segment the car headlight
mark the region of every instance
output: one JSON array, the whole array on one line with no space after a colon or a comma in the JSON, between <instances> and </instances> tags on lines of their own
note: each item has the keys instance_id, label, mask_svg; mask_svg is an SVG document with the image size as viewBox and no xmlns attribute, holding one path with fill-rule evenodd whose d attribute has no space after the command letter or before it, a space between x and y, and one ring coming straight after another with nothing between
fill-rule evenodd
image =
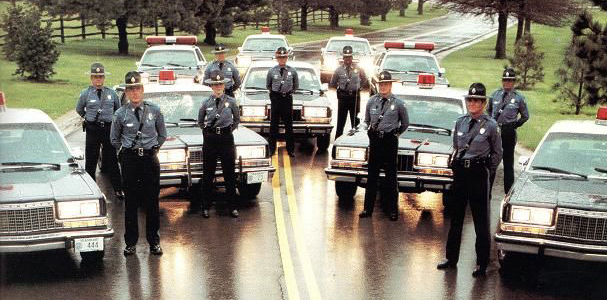
<instances>
[{"instance_id":1,"label":"car headlight","mask_svg":"<svg viewBox=\"0 0 607 300\"><path fill-rule=\"evenodd\" d=\"M100 209L100 200L87 200L85 201L72 201L58 202L57 204L58 218L61 219L78 218L99 216L101 212Z\"/></svg>"},{"instance_id":2,"label":"car headlight","mask_svg":"<svg viewBox=\"0 0 607 300\"><path fill-rule=\"evenodd\" d=\"M251 64L252 60L250 56L237 56L238 66L247 66Z\"/></svg>"},{"instance_id":3,"label":"car headlight","mask_svg":"<svg viewBox=\"0 0 607 300\"><path fill-rule=\"evenodd\" d=\"M266 116L266 107L264 106L243 106L242 109L242 116L249 117L262 117Z\"/></svg>"},{"instance_id":4,"label":"car headlight","mask_svg":"<svg viewBox=\"0 0 607 300\"><path fill-rule=\"evenodd\" d=\"M361 161L365 161L366 159L366 153L367 149L365 148L340 147L336 147L336 159L349 160Z\"/></svg>"},{"instance_id":5,"label":"car headlight","mask_svg":"<svg viewBox=\"0 0 607 300\"><path fill-rule=\"evenodd\" d=\"M157 155L160 163L185 163L186 157L186 153L184 149L173 149L169 150L160 150Z\"/></svg>"},{"instance_id":6,"label":"car headlight","mask_svg":"<svg viewBox=\"0 0 607 300\"><path fill-rule=\"evenodd\" d=\"M304 118L323 118L328 116L328 108L326 107L304 107L303 110L303 114Z\"/></svg>"},{"instance_id":7,"label":"car headlight","mask_svg":"<svg viewBox=\"0 0 607 300\"><path fill-rule=\"evenodd\" d=\"M265 149L266 151L266 147L262 145L258 145L260 146L237 146L237 158L242 156L242 159L254 159L265 158L266 154Z\"/></svg>"},{"instance_id":8,"label":"car headlight","mask_svg":"<svg viewBox=\"0 0 607 300\"><path fill-rule=\"evenodd\" d=\"M434 154L424 153L419 153L417 157L417 165L420 166L435 167L448 168L449 156L449 155Z\"/></svg>"},{"instance_id":9,"label":"car headlight","mask_svg":"<svg viewBox=\"0 0 607 300\"><path fill-rule=\"evenodd\" d=\"M552 225L552 221L554 213L554 209L532 207L520 206L512 206L510 212L510 220L511 222L531 224L548 226Z\"/></svg>"}]
</instances>

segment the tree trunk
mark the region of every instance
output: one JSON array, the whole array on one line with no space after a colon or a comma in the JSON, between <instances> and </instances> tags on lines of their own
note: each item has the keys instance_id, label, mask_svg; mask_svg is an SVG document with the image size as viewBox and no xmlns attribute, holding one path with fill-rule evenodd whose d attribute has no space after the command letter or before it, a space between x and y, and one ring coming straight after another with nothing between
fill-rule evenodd
<instances>
[{"instance_id":1,"label":"tree trunk","mask_svg":"<svg viewBox=\"0 0 607 300\"><path fill-rule=\"evenodd\" d=\"M370 26L371 24L370 20L370 16L366 14L362 13L360 15L360 25L366 26Z\"/></svg>"},{"instance_id":2,"label":"tree trunk","mask_svg":"<svg viewBox=\"0 0 607 300\"><path fill-rule=\"evenodd\" d=\"M405 17L405 14L406 8L404 4L404 3L401 2L400 6L399 7L399 17Z\"/></svg>"},{"instance_id":3,"label":"tree trunk","mask_svg":"<svg viewBox=\"0 0 607 300\"><path fill-rule=\"evenodd\" d=\"M119 39L118 46L119 54L126 55L128 55L128 50L129 46L128 41L127 30L128 16L124 15L116 19L116 26L118 30Z\"/></svg>"},{"instance_id":4,"label":"tree trunk","mask_svg":"<svg viewBox=\"0 0 607 300\"><path fill-rule=\"evenodd\" d=\"M329 12L330 24L331 29L334 29L339 27L339 15L337 11L334 6L330 6L329 8Z\"/></svg>"},{"instance_id":5,"label":"tree trunk","mask_svg":"<svg viewBox=\"0 0 607 300\"><path fill-rule=\"evenodd\" d=\"M418 15L423 15L423 5L425 1L426 0L418 0L418 7L417 9Z\"/></svg>"},{"instance_id":6,"label":"tree trunk","mask_svg":"<svg viewBox=\"0 0 607 300\"><path fill-rule=\"evenodd\" d=\"M500 12L498 15L498 34L496 44L496 52L495 59L506 59L506 41L507 35L506 37L507 29L507 12Z\"/></svg>"},{"instance_id":7,"label":"tree trunk","mask_svg":"<svg viewBox=\"0 0 607 300\"><path fill-rule=\"evenodd\" d=\"M528 18L525 19L524 33L526 34L530 34L531 32L530 33L531 27L531 20Z\"/></svg>"},{"instance_id":8,"label":"tree trunk","mask_svg":"<svg viewBox=\"0 0 607 300\"><path fill-rule=\"evenodd\" d=\"M521 38L523 34L524 24L524 18L520 17L518 19L517 27L517 31L515 41L515 43L519 41Z\"/></svg>"},{"instance_id":9,"label":"tree trunk","mask_svg":"<svg viewBox=\"0 0 607 300\"><path fill-rule=\"evenodd\" d=\"M387 19L385 18L387 18L386 14L382 14L381 17L381 21L387 21Z\"/></svg>"},{"instance_id":10,"label":"tree trunk","mask_svg":"<svg viewBox=\"0 0 607 300\"><path fill-rule=\"evenodd\" d=\"M166 36L173 36L174 34L174 27L165 25L164 28L165 26L165 32Z\"/></svg>"},{"instance_id":11,"label":"tree trunk","mask_svg":"<svg viewBox=\"0 0 607 300\"><path fill-rule=\"evenodd\" d=\"M216 29L213 22L209 20L208 20L205 25L205 38L203 42L204 44L211 45L216 45L216 36L217 34Z\"/></svg>"},{"instance_id":12,"label":"tree trunk","mask_svg":"<svg viewBox=\"0 0 607 300\"><path fill-rule=\"evenodd\" d=\"M574 114L578 115L580 111L581 107L582 97L583 84L583 80L581 80L579 84L579 88L577 97L576 102L576 113ZM583 76L579 77L583 79L584 72L582 70L582 75Z\"/></svg>"},{"instance_id":13,"label":"tree trunk","mask_svg":"<svg viewBox=\"0 0 607 300\"><path fill-rule=\"evenodd\" d=\"M301 7L300 22L300 30L303 31L307 31L307 22L308 6L307 4L303 4Z\"/></svg>"}]
</instances>

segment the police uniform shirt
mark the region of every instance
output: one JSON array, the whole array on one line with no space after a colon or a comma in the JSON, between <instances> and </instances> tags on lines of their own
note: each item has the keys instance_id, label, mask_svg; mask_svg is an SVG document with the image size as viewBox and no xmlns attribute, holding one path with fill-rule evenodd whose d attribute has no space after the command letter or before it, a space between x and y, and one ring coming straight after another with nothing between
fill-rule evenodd
<instances>
[{"instance_id":1,"label":"police uniform shirt","mask_svg":"<svg viewBox=\"0 0 607 300\"><path fill-rule=\"evenodd\" d=\"M495 120L500 124L508 124L515 123L516 128L522 126L529 118L529 113L524 96L514 90L507 92L502 88L496 91L490 96L487 111L490 116L494 118L499 114L498 120ZM499 111L504 104L501 99L507 103L500 114ZM519 112L521 116L517 119Z\"/></svg>"},{"instance_id":2,"label":"police uniform shirt","mask_svg":"<svg viewBox=\"0 0 607 300\"><path fill-rule=\"evenodd\" d=\"M204 75L204 80L210 79L210 75L213 70L221 70L223 72L226 79L232 79L225 84L225 89L228 90L230 89L235 90L239 88L241 84L241 80L239 72L235 66L229 61L224 61L222 62L218 61L214 61L209 64L205 70ZM220 68L220 63L224 63L221 69Z\"/></svg>"},{"instance_id":3,"label":"police uniform shirt","mask_svg":"<svg viewBox=\"0 0 607 300\"><path fill-rule=\"evenodd\" d=\"M453 138L454 146L460 151L463 149L470 139L472 133L478 131L462 159L478 159L490 156L490 170L495 171L500 163L502 156L502 148L501 137L497 123L494 119L483 113L471 128L470 125L473 119L470 114L466 114L457 119L455 127L455 133ZM480 125L481 120L486 120L482 128L477 129Z\"/></svg>"},{"instance_id":4,"label":"police uniform shirt","mask_svg":"<svg viewBox=\"0 0 607 300\"><path fill-rule=\"evenodd\" d=\"M145 118L143 127L141 128L142 135L132 148L143 148L148 150L156 146L160 147L166 139L167 135L163 114L158 106L144 101L140 106L138 111L139 119L135 116L135 111L136 107L130 103L123 106L115 112L110 137L112 145L117 149L124 148L131 148L140 125L140 120ZM144 106L146 111L144 117Z\"/></svg>"},{"instance_id":5,"label":"police uniform shirt","mask_svg":"<svg viewBox=\"0 0 607 300\"><path fill-rule=\"evenodd\" d=\"M404 102L390 94L385 102L382 109L382 98L380 94L376 94L368 100L365 115L365 121L367 124L369 129L376 130L382 132L391 132L394 130L398 130L398 134L400 134L408 128L409 124L408 114ZM383 111L385 112L380 121L380 117ZM373 127L377 124L377 128Z\"/></svg>"},{"instance_id":6,"label":"police uniform shirt","mask_svg":"<svg viewBox=\"0 0 607 300\"><path fill-rule=\"evenodd\" d=\"M338 89L344 91L348 91L353 92L358 91L361 87L365 85L367 80L364 71L353 64L350 67L349 74L346 66L342 64L335 71L332 77L330 82L330 86Z\"/></svg>"},{"instance_id":7,"label":"police uniform shirt","mask_svg":"<svg viewBox=\"0 0 607 300\"><path fill-rule=\"evenodd\" d=\"M81 92L76 107L76 112L87 121L91 122L95 121L98 109L102 109L97 120L101 122L112 122L112 118L115 111L121 107L120 99L119 98L114 90L106 87L102 88L101 98L98 97L97 88L93 86L90 86Z\"/></svg>"},{"instance_id":8,"label":"police uniform shirt","mask_svg":"<svg viewBox=\"0 0 607 300\"><path fill-rule=\"evenodd\" d=\"M269 91L276 92L284 94L293 92L299 88L298 76L295 69L287 65L283 67L277 65L268 71L266 81L266 86ZM284 67L284 70L281 76L281 71Z\"/></svg>"},{"instance_id":9,"label":"police uniform shirt","mask_svg":"<svg viewBox=\"0 0 607 300\"><path fill-rule=\"evenodd\" d=\"M212 125L213 128L223 128L231 126L232 130L237 128L240 122L239 115L239 110L235 99L225 94L218 98L220 98L219 104L217 104L216 97L213 95L203 102L199 111L198 122L199 126L203 129Z\"/></svg>"}]
</instances>

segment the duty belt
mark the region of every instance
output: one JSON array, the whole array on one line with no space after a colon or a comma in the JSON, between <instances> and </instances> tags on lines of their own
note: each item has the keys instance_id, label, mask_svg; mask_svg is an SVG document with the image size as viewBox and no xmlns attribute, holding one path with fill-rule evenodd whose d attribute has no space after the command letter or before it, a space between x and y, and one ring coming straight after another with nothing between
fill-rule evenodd
<instances>
[{"instance_id":1,"label":"duty belt","mask_svg":"<svg viewBox=\"0 0 607 300\"><path fill-rule=\"evenodd\" d=\"M368 130L369 134L376 137L381 138L396 137L395 130L389 131L384 131L372 130Z\"/></svg>"},{"instance_id":2,"label":"duty belt","mask_svg":"<svg viewBox=\"0 0 607 300\"><path fill-rule=\"evenodd\" d=\"M292 94L292 92L280 93L282 92L275 91L271 91L271 93L273 93L277 95L279 95L283 97L284 97L288 96Z\"/></svg>"},{"instance_id":3,"label":"duty belt","mask_svg":"<svg viewBox=\"0 0 607 300\"><path fill-rule=\"evenodd\" d=\"M516 122L512 122L508 123L498 123L498 125L500 128L504 128L508 129L510 128L515 129L516 127Z\"/></svg>"},{"instance_id":4,"label":"duty belt","mask_svg":"<svg viewBox=\"0 0 607 300\"><path fill-rule=\"evenodd\" d=\"M217 127L209 128L211 127L208 127L204 128L204 132L217 134L218 135L222 134L231 133L232 131L230 126L229 126L221 128Z\"/></svg>"},{"instance_id":5,"label":"duty belt","mask_svg":"<svg viewBox=\"0 0 607 300\"><path fill-rule=\"evenodd\" d=\"M483 167L488 166L490 161L489 157L482 157L484 158L463 159L458 159L454 160L453 165L455 167L470 169L469 168Z\"/></svg>"},{"instance_id":6,"label":"duty belt","mask_svg":"<svg viewBox=\"0 0 607 300\"><path fill-rule=\"evenodd\" d=\"M156 151L153 149L136 148L133 148L129 149L122 149L122 151L126 154L134 155L139 156L153 155Z\"/></svg>"},{"instance_id":7,"label":"duty belt","mask_svg":"<svg viewBox=\"0 0 607 300\"><path fill-rule=\"evenodd\" d=\"M346 90L340 89L336 92L341 93L351 96L354 95L356 95L357 91L355 90Z\"/></svg>"}]
</instances>

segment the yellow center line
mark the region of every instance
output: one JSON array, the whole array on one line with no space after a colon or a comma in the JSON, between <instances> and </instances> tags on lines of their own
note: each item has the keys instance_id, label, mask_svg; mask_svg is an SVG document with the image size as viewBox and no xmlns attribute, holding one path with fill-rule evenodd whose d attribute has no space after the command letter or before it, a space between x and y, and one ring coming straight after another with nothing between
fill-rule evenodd
<instances>
[{"instance_id":1,"label":"yellow center line","mask_svg":"<svg viewBox=\"0 0 607 300\"><path fill-rule=\"evenodd\" d=\"M281 196L281 189L279 169L278 156L275 154L272 158L273 165L276 166L277 170L272 179L273 199L275 210L276 225L278 237L279 246L288 294L288 299L293 300L299 300L300 298L299 292L296 280L287 236Z\"/></svg>"},{"instance_id":2,"label":"yellow center line","mask_svg":"<svg viewBox=\"0 0 607 300\"><path fill-rule=\"evenodd\" d=\"M293 182L291 169L290 158L285 150L283 153L283 160L287 193L289 208L296 246L298 254L303 270L307 288L311 300L321 300L321 296L318 287L314 274L310 259L303 240L303 232L301 228Z\"/></svg>"}]
</instances>

